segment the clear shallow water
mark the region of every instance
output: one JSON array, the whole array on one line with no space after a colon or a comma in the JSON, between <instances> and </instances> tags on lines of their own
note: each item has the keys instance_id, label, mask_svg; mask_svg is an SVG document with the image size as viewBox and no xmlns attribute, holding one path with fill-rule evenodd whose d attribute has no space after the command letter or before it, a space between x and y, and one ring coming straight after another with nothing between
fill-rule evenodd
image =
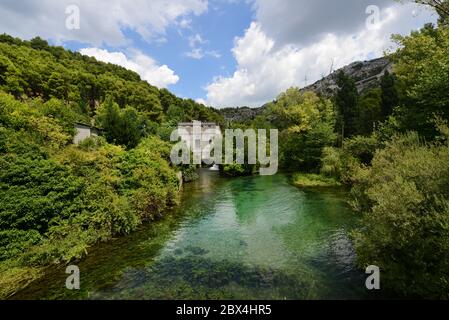
<instances>
[{"instance_id":1,"label":"clear shallow water","mask_svg":"<svg viewBox=\"0 0 449 320\"><path fill-rule=\"evenodd\" d=\"M78 264L81 271L81 290L75 292L66 290L64 268L49 270L44 278L18 294L13 298L28 299L361 299L369 297L364 287L365 275L355 268L355 257L348 233L356 225L356 218L345 203L345 192L340 190L301 190L290 185L285 175L231 179L220 178L217 173L203 172L199 181L186 186L181 206L170 217L159 223L145 227L130 236L115 240L92 250L87 258Z\"/></svg>"}]
</instances>

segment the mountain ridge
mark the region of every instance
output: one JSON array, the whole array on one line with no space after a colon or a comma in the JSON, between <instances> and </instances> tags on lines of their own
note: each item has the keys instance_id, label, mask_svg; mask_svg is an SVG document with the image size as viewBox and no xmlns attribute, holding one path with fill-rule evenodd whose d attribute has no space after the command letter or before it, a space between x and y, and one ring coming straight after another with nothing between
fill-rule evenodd
<instances>
[{"instance_id":1,"label":"mountain ridge","mask_svg":"<svg viewBox=\"0 0 449 320\"><path fill-rule=\"evenodd\" d=\"M385 74L386 71L393 73L393 64L389 56L363 61L356 61L337 70L308 86L299 89L303 92L311 91L325 98L331 98L336 92L338 88L337 83L337 77L339 72L342 71L355 80L358 92L361 94L367 90L372 89L379 86L381 77ZM257 108L241 107L219 109L218 112L229 122L248 122L254 120L255 118L263 113L269 103Z\"/></svg>"}]
</instances>

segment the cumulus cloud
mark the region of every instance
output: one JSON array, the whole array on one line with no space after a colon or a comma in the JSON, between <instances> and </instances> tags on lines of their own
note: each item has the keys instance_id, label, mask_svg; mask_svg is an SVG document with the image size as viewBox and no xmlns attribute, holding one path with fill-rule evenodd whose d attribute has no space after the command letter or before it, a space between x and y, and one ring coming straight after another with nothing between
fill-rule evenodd
<instances>
[{"instance_id":1,"label":"cumulus cloud","mask_svg":"<svg viewBox=\"0 0 449 320\"><path fill-rule=\"evenodd\" d=\"M135 0L131 1L123 0L94 1L88 0L23 0L19 1L13 0L1 0L0 5L0 31L16 36L27 39L38 36L60 42L72 40L90 44L98 47L104 44L114 46L127 45L127 40L122 30L128 29L135 31L146 41L156 40L161 41L164 37L166 29L170 24L176 24L182 27L188 27L189 16L203 14L207 9L207 0ZM80 10L80 30L70 30L66 28L66 15L65 10L68 5L77 5Z\"/></svg>"},{"instance_id":2,"label":"cumulus cloud","mask_svg":"<svg viewBox=\"0 0 449 320\"><path fill-rule=\"evenodd\" d=\"M393 0L340 0L336 1L322 0L254 0L254 8L256 12L257 21L259 22L263 31L270 37L276 39L278 45L282 45L290 43L305 45L315 41L330 32L341 35L348 35L361 28L365 24L366 18L366 8L371 5L376 5L381 8L392 6Z\"/></svg>"},{"instance_id":3,"label":"cumulus cloud","mask_svg":"<svg viewBox=\"0 0 449 320\"><path fill-rule=\"evenodd\" d=\"M217 77L206 87L208 104L218 107L245 105L252 107L257 107L273 99L281 92L292 86L303 87L329 74L331 65L336 69L358 60L365 60L381 56L385 50L392 46L390 39L392 33L407 33L418 26L422 26L424 22L434 20L429 13L423 12L416 18L413 13L416 7L409 4L404 6L392 4L381 9L381 19L377 28L371 29L366 28L365 22L367 18L364 7L362 11L364 19L357 22L344 22L339 18L319 19L320 15L300 18L297 22L294 17L298 14L297 2L301 2L304 8L311 7L307 12L317 11L316 6L310 2L291 0L273 1L257 0L256 15L260 20L253 22L242 37L236 39L232 51L237 64L236 70L232 76L225 77L221 76ZM317 1L324 8L328 5L331 9L337 1ZM302 35L300 30L307 30L306 26L299 29L300 20L308 27L309 34ZM309 20L317 19L321 25L317 26ZM285 25L275 28L274 24L282 25L285 20ZM276 11L276 7L273 2L277 3L280 9ZM341 3L349 3L349 0L345 0ZM334 13L340 15L341 10ZM269 18L270 7L272 16ZM290 8L286 7L289 2Z\"/></svg>"},{"instance_id":4,"label":"cumulus cloud","mask_svg":"<svg viewBox=\"0 0 449 320\"><path fill-rule=\"evenodd\" d=\"M175 84L179 81L179 77L175 73L175 72L165 65L160 65L152 58L136 50L131 50L130 58L121 52L109 52L109 51L97 48L86 48L79 50L81 54L96 58L97 60L118 65L133 71L139 74L143 80L145 80L149 83L160 88L165 88L171 84Z\"/></svg>"}]
</instances>

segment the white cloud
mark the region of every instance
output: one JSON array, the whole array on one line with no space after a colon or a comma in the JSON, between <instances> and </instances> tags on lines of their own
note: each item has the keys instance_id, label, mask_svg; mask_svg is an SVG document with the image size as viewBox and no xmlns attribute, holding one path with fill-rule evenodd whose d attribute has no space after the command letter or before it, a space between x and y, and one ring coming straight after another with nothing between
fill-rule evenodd
<instances>
[{"instance_id":1,"label":"white cloud","mask_svg":"<svg viewBox=\"0 0 449 320\"><path fill-rule=\"evenodd\" d=\"M221 55L218 51L212 50L208 51L207 49L206 51L201 48L195 48L190 51L185 53L185 57L186 56L193 59L200 60L207 56L218 59L219 57L220 59Z\"/></svg>"},{"instance_id":2,"label":"white cloud","mask_svg":"<svg viewBox=\"0 0 449 320\"><path fill-rule=\"evenodd\" d=\"M341 35L353 34L354 30L358 30L364 25L366 18L366 8L370 5L375 5L381 8L385 8L394 4L394 0L340 0L336 1L324 0L252 0L254 7L257 20L268 37L276 39L277 45L283 45L292 43L306 45L318 40L317 38L326 35L329 31Z\"/></svg>"},{"instance_id":3,"label":"white cloud","mask_svg":"<svg viewBox=\"0 0 449 320\"><path fill-rule=\"evenodd\" d=\"M38 36L60 42L72 40L90 44L98 47L104 44L113 46L126 45L127 41L123 29L129 29L136 32L147 41L162 39L167 27L172 24L176 24L182 27L187 27L189 23L188 17L192 15L199 15L207 11L207 0L114 0L102 1L80 0L23 0L19 1L13 0L1 0L0 5L0 31L26 39ZM65 24L66 16L65 11L66 7L73 4L80 7L80 30L68 30Z\"/></svg>"},{"instance_id":4,"label":"white cloud","mask_svg":"<svg viewBox=\"0 0 449 320\"><path fill-rule=\"evenodd\" d=\"M207 103L204 99L200 98L198 99L195 100L195 101L200 104L207 105Z\"/></svg>"},{"instance_id":5,"label":"white cloud","mask_svg":"<svg viewBox=\"0 0 449 320\"><path fill-rule=\"evenodd\" d=\"M413 17L412 12L415 8L410 5L402 6L394 5L386 7L381 11L381 24L374 30L368 30L364 24L350 32L334 33L331 27L327 32L320 30L314 40L306 45L302 44L302 40L295 41L291 40L286 41L291 34L287 36L279 34L270 36L265 32L264 23L259 21L253 22L242 37L236 39L232 51L237 64L236 70L233 75L228 77L220 76L215 78L205 89L207 93L207 103L216 107L235 106L246 106L257 107L273 99L281 92L292 86L304 87L306 77L309 84L328 74L333 61L334 70L357 60L366 60L383 55L384 50L392 46L390 39L392 33L407 33L418 26L422 26L425 21L433 20L425 13L418 21ZM297 14L294 10L283 10L293 16ZM287 22L290 17L285 17ZM267 3L265 0L259 1Z\"/></svg>"},{"instance_id":6,"label":"white cloud","mask_svg":"<svg viewBox=\"0 0 449 320\"><path fill-rule=\"evenodd\" d=\"M209 50L211 51L206 51L206 55L210 56L214 58L221 58L221 54L218 51L214 50Z\"/></svg>"},{"instance_id":7,"label":"white cloud","mask_svg":"<svg viewBox=\"0 0 449 320\"><path fill-rule=\"evenodd\" d=\"M192 49L193 48L197 47L197 45L201 45L205 43L206 43L206 41L202 39L201 35L197 33L197 34L194 35L189 37L189 45Z\"/></svg>"},{"instance_id":8,"label":"white cloud","mask_svg":"<svg viewBox=\"0 0 449 320\"><path fill-rule=\"evenodd\" d=\"M97 48L86 48L80 50L80 53L87 56L95 57L97 60L118 65L133 71L139 74L143 80L145 80L149 83L160 88L164 88L172 84L176 84L179 80L179 78L175 73L175 72L165 65L160 65L152 58L136 50L132 50L131 53L130 58L121 52L109 52L109 51Z\"/></svg>"},{"instance_id":9,"label":"white cloud","mask_svg":"<svg viewBox=\"0 0 449 320\"><path fill-rule=\"evenodd\" d=\"M189 40L189 47L192 49L188 52L184 53L185 56L193 59L200 60L207 56L215 58L219 58L222 56L221 55L218 51L214 50L204 50L201 46L207 43L208 43L208 41L203 39L201 35L197 33L197 34L190 36L188 40Z\"/></svg>"},{"instance_id":10,"label":"white cloud","mask_svg":"<svg viewBox=\"0 0 449 320\"><path fill-rule=\"evenodd\" d=\"M180 20L178 24L181 28L186 29L192 28L191 27L192 20L190 19L184 18Z\"/></svg>"},{"instance_id":11,"label":"white cloud","mask_svg":"<svg viewBox=\"0 0 449 320\"><path fill-rule=\"evenodd\" d=\"M185 57L186 56L193 59L199 60L203 58L204 57L204 53L202 49L198 48L195 48L190 51L185 53Z\"/></svg>"}]
</instances>

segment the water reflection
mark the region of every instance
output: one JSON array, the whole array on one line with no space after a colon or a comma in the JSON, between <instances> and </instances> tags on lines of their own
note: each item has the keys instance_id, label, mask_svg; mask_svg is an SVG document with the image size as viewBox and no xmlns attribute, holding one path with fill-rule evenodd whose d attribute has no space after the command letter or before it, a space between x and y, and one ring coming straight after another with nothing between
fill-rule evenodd
<instances>
[{"instance_id":1,"label":"water reflection","mask_svg":"<svg viewBox=\"0 0 449 320\"><path fill-rule=\"evenodd\" d=\"M185 186L182 204L175 215L155 226L150 226L131 236L101 247L80 264L83 280L83 291L76 293L68 292L63 289L54 274L22 293L22 297L57 298L130 299L304 299L332 298L345 299L365 297L363 274L354 268L354 253L348 233L355 222L355 217L346 205L341 193L332 191L302 191L290 185L286 176L256 177L233 179L220 178L216 172L206 171L201 174L200 180ZM111 260L111 250L114 254Z\"/></svg>"}]
</instances>

